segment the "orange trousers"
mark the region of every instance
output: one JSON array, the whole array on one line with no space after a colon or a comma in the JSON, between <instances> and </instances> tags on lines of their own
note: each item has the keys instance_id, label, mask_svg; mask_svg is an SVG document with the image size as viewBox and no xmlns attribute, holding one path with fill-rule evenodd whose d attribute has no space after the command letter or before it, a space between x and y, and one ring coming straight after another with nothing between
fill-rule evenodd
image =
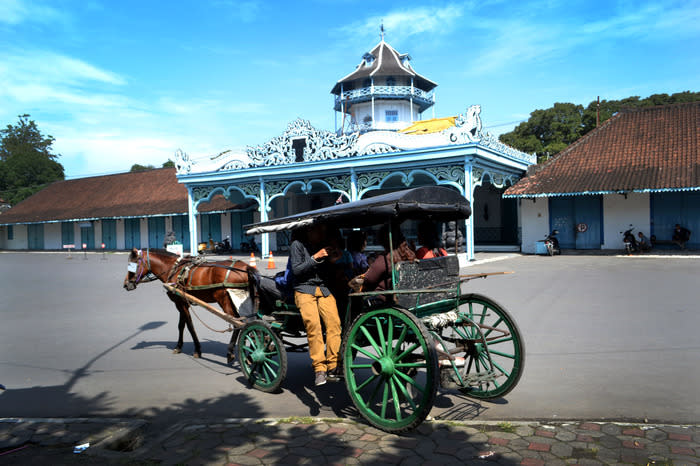
<instances>
[{"instance_id":1,"label":"orange trousers","mask_svg":"<svg viewBox=\"0 0 700 466\"><path fill-rule=\"evenodd\" d=\"M341 342L341 325L335 298L331 295L324 297L321 290L317 287L314 295L298 292L294 292L295 303L301 314L306 329L309 346L309 352L314 372L330 371L337 366L338 354ZM326 329L326 341L324 346L323 333L321 323L321 318Z\"/></svg>"}]
</instances>

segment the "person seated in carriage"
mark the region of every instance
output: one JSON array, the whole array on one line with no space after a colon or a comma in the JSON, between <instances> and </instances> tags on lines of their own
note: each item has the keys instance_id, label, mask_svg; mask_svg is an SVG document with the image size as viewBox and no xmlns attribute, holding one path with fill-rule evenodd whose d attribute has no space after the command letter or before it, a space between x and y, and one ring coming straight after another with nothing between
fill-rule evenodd
<instances>
[{"instance_id":1,"label":"person seated in carriage","mask_svg":"<svg viewBox=\"0 0 700 466\"><path fill-rule=\"evenodd\" d=\"M368 258L364 251L367 245L367 236L365 232L360 230L352 230L348 238L348 248L353 260L352 267L353 265L354 276L362 274L369 268Z\"/></svg>"},{"instance_id":2,"label":"person seated in carriage","mask_svg":"<svg viewBox=\"0 0 700 466\"><path fill-rule=\"evenodd\" d=\"M424 220L418 224L417 235L418 241L421 246L416 252L416 257L419 259L425 259L437 257L447 256L447 251L439 246L439 242L437 229L435 223L429 220Z\"/></svg>"},{"instance_id":3,"label":"person seated in carriage","mask_svg":"<svg viewBox=\"0 0 700 466\"><path fill-rule=\"evenodd\" d=\"M290 246L290 257L291 267L294 277L294 297L295 303L301 314L307 334L310 357L315 375L315 386L324 385L328 379L335 380L339 377L338 370L338 353L341 342L341 325L335 298L329 288L329 279L333 273L334 263L341 257L333 247L323 245L326 240L326 226L322 224L315 224L308 227ZM326 329L326 340L324 344L321 319Z\"/></svg>"},{"instance_id":4,"label":"person seated in carriage","mask_svg":"<svg viewBox=\"0 0 700 466\"><path fill-rule=\"evenodd\" d=\"M394 225L390 226L385 224L381 228L379 234L379 240L385 252L374 261L362 278L362 291L382 291L392 289L391 275L392 277L392 254L394 264L404 261L412 261L416 260L416 255L407 243L398 225ZM377 297L383 301L387 301L387 296L382 295ZM392 250L392 242L395 246ZM390 239L390 230L391 232L391 242Z\"/></svg>"}]
</instances>

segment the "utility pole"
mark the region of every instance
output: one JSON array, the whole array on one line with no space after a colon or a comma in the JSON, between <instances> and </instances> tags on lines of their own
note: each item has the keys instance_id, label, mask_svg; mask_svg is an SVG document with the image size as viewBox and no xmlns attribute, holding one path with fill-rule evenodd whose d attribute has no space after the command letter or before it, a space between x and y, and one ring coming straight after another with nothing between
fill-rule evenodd
<instances>
[{"instance_id":1,"label":"utility pole","mask_svg":"<svg viewBox=\"0 0 700 466\"><path fill-rule=\"evenodd\" d=\"M597 96L596 115L596 127L597 129L599 125L600 109L600 98L601 97Z\"/></svg>"}]
</instances>

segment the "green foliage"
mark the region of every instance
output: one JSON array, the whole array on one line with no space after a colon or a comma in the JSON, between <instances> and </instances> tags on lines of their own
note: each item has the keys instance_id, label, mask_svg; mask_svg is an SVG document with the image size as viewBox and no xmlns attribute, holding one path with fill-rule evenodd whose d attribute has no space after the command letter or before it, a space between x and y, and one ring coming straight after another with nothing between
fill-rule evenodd
<instances>
[{"instance_id":1,"label":"green foliage","mask_svg":"<svg viewBox=\"0 0 700 466\"><path fill-rule=\"evenodd\" d=\"M156 168L155 166L150 164L148 165L135 164L131 166L130 172L142 171L147 170L151 170ZM175 165L173 161L172 160L168 160L162 164L161 168L175 167Z\"/></svg>"},{"instance_id":2,"label":"green foliage","mask_svg":"<svg viewBox=\"0 0 700 466\"><path fill-rule=\"evenodd\" d=\"M542 162L561 151L581 137L596 128L596 111L598 107L597 101L593 100L585 107L569 103L556 103L550 108L543 110L536 110L532 112L529 119L515 127L513 131L501 135L499 139L503 142L527 153L535 153L538 157L538 161ZM601 124L623 108L644 107L677 103L700 101L700 92L686 91L670 95L666 94L655 94L643 99L638 96L634 96L619 100L601 100L599 110L599 120Z\"/></svg>"},{"instance_id":3,"label":"green foliage","mask_svg":"<svg viewBox=\"0 0 700 466\"><path fill-rule=\"evenodd\" d=\"M32 195L52 182L64 179L64 170L62 165L55 160L61 155L52 153L52 146L54 139L51 135L44 136L29 115L20 115L17 125L9 125L4 129L0 131L0 196L6 201L14 205Z\"/></svg>"},{"instance_id":4,"label":"green foliage","mask_svg":"<svg viewBox=\"0 0 700 466\"><path fill-rule=\"evenodd\" d=\"M147 170L151 170L155 168L153 165L147 165L135 164L131 166L130 172L134 172Z\"/></svg>"}]
</instances>

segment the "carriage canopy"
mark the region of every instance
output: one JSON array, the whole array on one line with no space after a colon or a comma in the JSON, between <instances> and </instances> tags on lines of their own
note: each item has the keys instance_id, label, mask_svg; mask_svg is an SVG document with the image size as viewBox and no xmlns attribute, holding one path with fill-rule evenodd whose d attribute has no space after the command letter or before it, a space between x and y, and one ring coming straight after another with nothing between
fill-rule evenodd
<instances>
[{"instance_id":1,"label":"carriage canopy","mask_svg":"<svg viewBox=\"0 0 700 466\"><path fill-rule=\"evenodd\" d=\"M428 186L393 192L365 199L306 212L269 221L245 226L246 234L251 235L295 229L317 223L331 223L341 228L353 228L374 225L391 221L401 222L408 219L419 220L428 219L436 221L450 221L469 218L471 211L469 201L463 196L453 189L439 186Z\"/></svg>"}]
</instances>

